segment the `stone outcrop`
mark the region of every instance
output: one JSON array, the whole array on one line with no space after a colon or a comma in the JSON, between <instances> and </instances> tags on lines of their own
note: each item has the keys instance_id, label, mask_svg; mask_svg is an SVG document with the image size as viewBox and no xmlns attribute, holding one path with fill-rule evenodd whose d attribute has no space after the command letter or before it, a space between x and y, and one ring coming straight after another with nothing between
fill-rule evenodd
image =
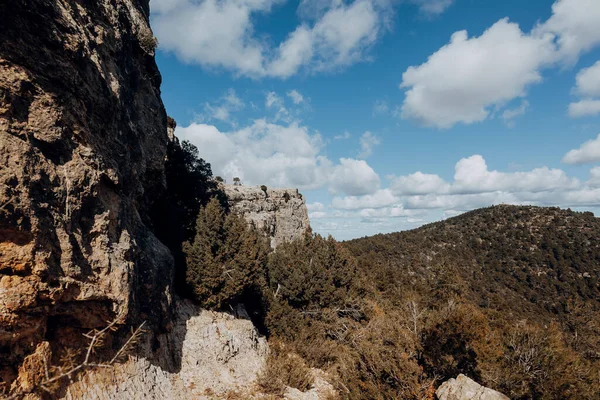
<instances>
[{"instance_id":1,"label":"stone outcrop","mask_svg":"<svg viewBox=\"0 0 600 400\"><path fill-rule=\"evenodd\" d=\"M501 393L491 389L481 386L476 382L461 373L456 379L452 378L445 382L437 389L436 394L439 400L509 400L509 398Z\"/></svg>"},{"instance_id":2,"label":"stone outcrop","mask_svg":"<svg viewBox=\"0 0 600 400\"><path fill-rule=\"evenodd\" d=\"M267 359L268 346L265 338L259 335L244 309L240 307L233 314L203 310L188 301L178 301L173 329L169 335L162 338L165 342L160 351L178 354L177 365L166 368L156 365L143 358L132 357L125 363L116 365L114 370L99 369L85 375L81 380L70 386L65 398L69 400L119 400L140 399L151 400L174 399L224 399L233 398L256 399L265 398L256 387L256 380ZM315 383L311 390L303 392L290 388L286 390L284 398L292 400L316 400L325 398L333 389L321 371L314 369ZM171 355L163 355L162 360L169 360Z\"/></svg>"},{"instance_id":3,"label":"stone outcrop","mask_svg":"<svg viewBox=\"0 0 600 400\"><path fill-rule=\"evenodd\" d=\"M149 214L152 200L164 190L164 160L167 143L167 118L160 96L161 77L154 60L155 40L148 25L149 0L17 0L0 2L0 205L0 348L11 349L0 354L0 385L5 387L16 379L17 367L29 355L77 344L83 331L102 326L118 315L131 324L145 319L155 330L166 324L170 318L170 290L173 271L171 253L152 235Z\"/></svg>"},{"instance_id":4,"label":"stone outcrop","mask_svg":"<svg viewBox=\"0 0 600 400\"><path fill-rule=\"evenodd\" d=\"M242 215L248 220L254 223L256 227L271 239L271 247L276 248L279 244L291 241L303 235L310 227L307 208L304 197L295 189L268 189L264 190L259 186L253 187L230 185L222 185L229 200L231 210Z\"/></svg>"}]
</instances>

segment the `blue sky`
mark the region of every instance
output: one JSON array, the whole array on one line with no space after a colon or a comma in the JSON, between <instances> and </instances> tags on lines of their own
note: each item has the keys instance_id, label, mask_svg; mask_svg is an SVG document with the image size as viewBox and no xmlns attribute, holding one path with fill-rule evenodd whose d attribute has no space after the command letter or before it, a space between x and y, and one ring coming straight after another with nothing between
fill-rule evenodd
<instances>
[{"instance_id":1,"label":"blue sky","mask_svg":"<svg viewBox=\"0 0 600 400\"><path fill-rule=\"evenodd\" d=\"M298 187L307 199L314 231L341 239L408 229L479 207L500 203L551 205L598 212L600 199L600 0L529 0L525 8L523 0L300 0L151 0L151 25L160 43L156 58L163 76L162 93L168 114L178 121L177 135L196 144L202 157L212 164L214 173L229 180L238 175L246 185Z\"/></svg>"}]
</instances>

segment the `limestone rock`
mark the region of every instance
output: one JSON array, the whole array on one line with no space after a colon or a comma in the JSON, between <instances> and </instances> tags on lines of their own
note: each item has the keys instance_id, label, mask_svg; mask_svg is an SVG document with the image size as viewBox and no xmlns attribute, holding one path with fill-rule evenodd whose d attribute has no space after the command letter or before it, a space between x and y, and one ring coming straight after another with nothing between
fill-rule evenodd
<instances>
[{"instance_id":1,"label":"limestone rock","mask_svg":"<svg viewBox=\"0 0 600 400\"><path fill-rule=\"evenodd\" d=\"M228 198L231 210L244 216L247 220L252 221L259 230L265 233L271 240L271 247L276 248L279 244L292 241L302 236L310 227L305 200L297 189L269 189L263 191L260 186L246 186L222 185Z\"/></svg>"},{"instance_id":2,"label":"limestone rock","mask_svg":"<svg viewBox=\"0 0 600 400\"><path fill-rule=\"evenodd\" d=\"M262 394L256 384L257 377L267 361L268 347L266 339L259 334L243 308L239 307L230 313L203 310L189 301L179 300L175 308L174 326L170 332L160 337L161 347L152 357L130 357L127 362L115 365L113 369L99 369L89 372L69 387L65 396L65 400L127 400L131 399L156 400L168 399L181 400L207 400L237 398L250 399L272 399L267 395ZM283 398L291 400L317 400L327 398L334 390L323 370L311 369L315 379L313 387L305 393L288 387ZM176 359L169 362L172 355L176 355Z\"/></svg>"},{"instance_id":3,"label":"limestone rock","mask_svg":"<svg viewBox=\"0 0 600 400\"><path fill-rule=\"evenodd\" d=\"M162 346L157 355L159 359L155 362L151 359L133 357L125 363L116 366L114 370L107 371L103 369L89 373L80 381L69 387L66 399L124 400L129 399L202 399L225 398L229 392L249 393L253 391L257 375L264 365L268 350L266 339L259 335L243 308L237 309L235 313L214 312L200 309L190 302L180 300L176 307L176 316L173 329L169 334L161 338ZM173 353L178 357L172 366L160 365L161 361L168 360Z\"/></svg>"},{"instance_id":4,"label":"limestone rock","mask_svg":"<svg viewBox=\"0 0 600 400\"><path fill-rule=\"evenodd\" d=\"M476 382L461 373L456 379L452 378L445 382L437 389L436 394L439 400L509 400L509 398L501 393L491 389L481 386Z\"/></svg>"},{"instance_id":5,"label":"limestone rock","mask_svg":"<svg viewBox=\"0 0 600 400\"><path fill-rule=\"evenodd\" d=\"M62 347L91 328L103 326L117 315L124 315L128 321L145 320L154 328L164 325L170 317L169 295L173 271L171 254L155 237L150 229L149 210L155 197L164 190L164 160L167 144L167 118L160 96L161 77L154 60L153 37L148 22L149 0L99 0L83 2L64 0L19 0L0 2L0 15L7 16L0 25L0 347L11 350L0 353L0 387L15 380L19 364L50 336L63 344L50 340L50 346Z\"/></svg>"}]
</instances>

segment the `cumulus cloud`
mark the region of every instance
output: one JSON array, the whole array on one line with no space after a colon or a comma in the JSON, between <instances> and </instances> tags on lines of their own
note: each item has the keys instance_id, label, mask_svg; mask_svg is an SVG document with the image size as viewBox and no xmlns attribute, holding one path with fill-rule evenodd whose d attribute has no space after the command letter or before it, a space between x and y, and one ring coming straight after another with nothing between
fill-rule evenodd
<instances>
[{"instance_id":1,"label":"cumulus cloud","mask_svg":"<svg viewBox=\"0 0 600 400\"><path fill-rule=\"evenodd\" d=\"M600 28L598 22L600 19L600 3L596 0L557 0L552 7L552 16L544 23L534 29L533 34L539 36L549 33L555 35L558 48L558 57L568 63L574 63L582 53L590 50L600 43Z\"/></svg>"},{"instance_id":2,"label":"cumulus cloud","mask_svg":"<svg viewBox=\"0 0 600 400\"><path fill-rule=\"evenodd\" d=\"M375 192L379 188L380 182L379 175L363 160L341 158L337 164L322 154L324 142L318 133L312 133L305 127L295 122L285 125L270 123L263 119L259 119L249 126L230 132L222 132L212 125L194 123L186 127L177 127L176 134L181 140L188 140L198 147L200 156L211 164L214 173L229 180L236 176L249 185L258 185L262 184L275 187L296 187L304 190L325 187L334 193L356 196Z\"/></svg>"},{"instance_id":3,"label":"cumulus cloud","mask_svg":"<svg viewBox=\"0 0 600 400\"><path fill-rule=\"evenodd\" d=\"M489 170L485 160L480 154L462 159L455 164L454 182L447 182L437 175L418 172L407 176L393 177L390 187L394 194L401 196L413 195L450 194L477 194L493 192L528 192L532 193L560 189L571 189L576 188L581 184L577 179L568 177L566 173L562 170L543 167L524 172L501 172L493 170Z\"/></svg>"},{"instance_id":4,"label":"cumulus cloud","mask_svg":"<svg viewBox=\"0 0 600 400\"><path fill-rule=\"evenodd\" d=\"M580 70L576 77L576 86L574 89L575 92L581 96L600 97L600 60L593 65L593 66Z\"/></svg>"},{"instance_id":5,"label":"cumulus cloud","mask_svg":"<svg viewBox=\"0 0 600 400\"><path fill-rule=\"evenodd\" d=\"M456 164L455 170L454 181L452 185L451 192L456 193L479 193L499 191L512 192L537 192L558 189L570 189L575 188L580 184L577 179L568 177L564 171L557 169L550 169L546 167L537 168L526 172L513 172L507 173L496 171L489 171L486 163L483 157L479 155L475 155L470 157L462 159Z\"/></svg>"},{"instance_id":6,"label":"cumulus cloud","mask_svg":"<svg viewBox=\"0 0 600 400\"><path fill-rule=\"evenodd\" d=\"M346 66L365 59L370 48L385 28L387 7L382 6L384 2L373 0L356 0L350 3L335 0L315 13L316 20L304 20L277 46L268 45L268 40L261 40L255 31L255 16L269 13L281 0L152 0L152 25L163 50L172 52L184 62L199 64L206 68L225 68L237 74L258 78L268 76L286 78L295 74L304 66L310 72L317 72Z\"/></svg>"},{"instance_id":7,"label":"cumulus cloud","mask_svg":"<svg viewBox=\"0 0 600 400\"><path fill-rule=\"evenodd\" d=\"M562 162L568 164L582 164L600 162L600 133L595 139L589 140L584 143L577 149L570 150L562 159Z\"/></svg>"},{"instance_id":8,"label":"cumulus cloud","mask_svg":"<svg viewBox=\"0 0 600 400\"><path fill-rule=\"evenodd\" d=\"M401 108L401 117L409 119L414 119L428 126L448 128L458 122L468 124L485 120L489 116L491 107L502 105L515 98L525 96L527 86L541 81L540 68L554 59L554 49L551 36L535 37L524 34L516 24L504 19L497 22L480 36L469 38L466 31L460 31L453 34L449 43L430 56L427 62L417 67L409 67L403 75L400 87L406 89L405 100Z\"/></svg>"},{"instance_id":9,"label":"cumulus cloud","mask_svg":"<svg viewBox=\"0 0 600 400\"><path fill-rule=\"evenodd\" d=\"M489 169L482 155L475 155L460 160L456 163L453 180L448 182L438 175L420 172L398 177L390 177L390 186L365 195L338 196L332 199L330 207L333 211L328 214L330 219L340 218L346 220L360 217L362 222L375 223L382 218L398 219L403 221L388 226L389 230L411 227L409 219L414 222L426 222L454 215L476 208L489 206L495 204L529 204L545 206L582 207L600 207L600 167L591 168L589 180L582 183L577 179L569 176L562 170L545 167L537 168L528 171L504 172Z\"/></svg>"},{"instance_id":10,"label":"cumulus cloud","mask_svg":"<svg viewBox=\"0 0 600 400\"><path fill-rule=\"evenodd\" d=\"M538 24L530 33L525 33L515 24L506 19L499 20L478 37L469 37L467 31L458 31L451 36L450 42L431 55L425 63L410 67L404 72L400 88L405 89L405 99L400 109L401 118L415 120L427 126L449 128L458 123L469 124L483 121L491 115L493 110L501 109L514 98L525 98L528 87L542 81L541 71L558 63L573 63L582 54L600 43L600 2L593 0L558 0L552 7L553 14L546 22ZM515 115L510 110L507 116Z\"/></svg>"},{"instance_id":11,"label":"cumulus cloud","mask_svg":"<svg viewBox=\"0 0 600 400\"><path fill-rule=\"evenodd\" d=\"M450 185L437 175L433 174L426 174L419 171L410 175L398 177L394 177L390 186L391 190L398 195L419 195L433 193L447 193L450 189Z\"/></svg>"},{"instance_id":12,"label":"cumulus cloud","mask_svg":"<svg viewBox=\"0 0 600 400\"><path fill-rule=\"evenodd\" d=\"M373 208L375 209L394 205L399 199L388 189L379 189L375 193L359 196L333 197L331 204L333 208L343 210L356 210L369 208Z\"/></svg>"},{"instance_id":13,"label":"cumulus cloud","mask_svg":"<svg viewBox=\"0 0 600 400\"><path fill-rule=\"evenodd\" d=\"M572 103L569 105L568 112L569 116L575 118L587 116L593 116L600 113L600 60L590 67L582 69L576 76L576 85L573 90L574 93L583 98L584 99Z\"/></svg>"},{"instance_id":14,"label":"cumulus cloud","mask_svg":"<svg viewBox=\"0 0 600 400\"><path fill-rule=\"evenodd\" d=\"M586 99L587 100L582 100L569 104L568 113L570 117L575 118L583 117L588 116L594 116L600 113L600 100Z\"/></svg>"},{"instance_id":15,"label":"cumulus cloud","mask_svg":"<svg viewBox=\"0 0 600 400\"><path fill-rule=\"evenodd\" d=\"M593 167L590 171L590 178L586 183L586 185L592 188L600 188L600 167Z\"/></svg>"},{"instance_id":16,"label":"cumulus cloud","mask_svg":"<svg viewBox=\"0 0 600 400\"><path fill-rule=\"evenodd\" d=\"M360 151L358 157L363 159L369 157L372 153L374 147L380 144L380 139L369 131L366 131L360 138Z\"/></svg>"},{"instance_id":17,"label":"cumulus cloud","mask_svg":"<svg viewBox=\"0 0 600 400\"><path fill-rule=\"evenodd\" d=\"M339 164L333 168L329 178L330 184L329 183L330 190L335 194L340 192L355 196L359 195L363 195L375 192L379 187L380 183L380 179L378 175L364 160L360 160L341 158Z\"/></svg>"}]
</instances>

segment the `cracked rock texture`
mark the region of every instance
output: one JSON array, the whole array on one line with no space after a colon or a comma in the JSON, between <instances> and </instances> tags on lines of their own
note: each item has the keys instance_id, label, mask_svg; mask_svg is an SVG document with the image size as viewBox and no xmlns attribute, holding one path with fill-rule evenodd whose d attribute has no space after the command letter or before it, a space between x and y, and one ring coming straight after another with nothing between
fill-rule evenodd
<instances>
[{"instance_id":1,"label":"cracked rock texture","mask_svg":"<svg viewBox=\"0 0 600 400\"><path fill-rule=\"evenodd\" d=\"M456 379L452 378L445 382L437 389L436 394L439 400L509 400L508 397L499 392L480 385L476 382L461 373Z\"/></svg>"},{"instance_id":2,"label":"cracked rock texture","mask_svg":"<svg viewBox=\"0 0 600 400\"><path fill-rule=\"evenodd\" d=\"M265 232L271 240L271 247L276 248L279 244L292 241L301 236L310 228L310 224L305 200L297 189L269 189L263 191L260 186L248 186L222 185L229 200L230 207L233 211L242 215L249 221L253 222L259 230Z\"/></svg>"},{"instance_id":3,"label":"cracked rock texture","mask_svg":"<svg viewBox=\"0 0 600 400\"><path fill-rule=\"evenodd\" d=\"M168 336L161 338L166 342L161 350L176 353L178 360L171 368L164 369L151 363L147 359L131 357L127 362L117 365L114 370L109 371L102 369L89 373L69 388L65 398L69 400L93 399L98 400L119 400L140 399L151 400L174 399L222 399L233 398L256 399L265 398L256 388L256 377L264 366L268 352L268 346L265 338L260 336L243 308L239 308L231 313L217 312L202 310L190 302L180 300L177 304L173 329ZM323 398L334 389L325 379L324 373L314 369L316 380L313 388L306 392L301 392L296 389L288 388L283 398L293 400L317 400ZM171 357L162 357L165 361Z\"/></svg>"},{"instance_id":4,"label":"cracked rock texture","mask_svg":"<svg viewBox=\"0 0 600 400\"><path fill-rule=\"evenodd\" d=\"M152 234L148 215L152 199L164 190L164 160L167 143L167 118L160 96L161 77L154 60L154 40L148 24L149 6L147 0L12 0L0 2L0 185L0 348L11 349L0 353L0 392L14 381L19 386L28 379L17 379L18 367L29 354L49 352L48 344L54 349L76 344L85 330L106 325L106 321L120 314L129 323L145 320L156 330L170 319L170 291L173 270L171 253Z\"/></svg>"}]
</instances>

